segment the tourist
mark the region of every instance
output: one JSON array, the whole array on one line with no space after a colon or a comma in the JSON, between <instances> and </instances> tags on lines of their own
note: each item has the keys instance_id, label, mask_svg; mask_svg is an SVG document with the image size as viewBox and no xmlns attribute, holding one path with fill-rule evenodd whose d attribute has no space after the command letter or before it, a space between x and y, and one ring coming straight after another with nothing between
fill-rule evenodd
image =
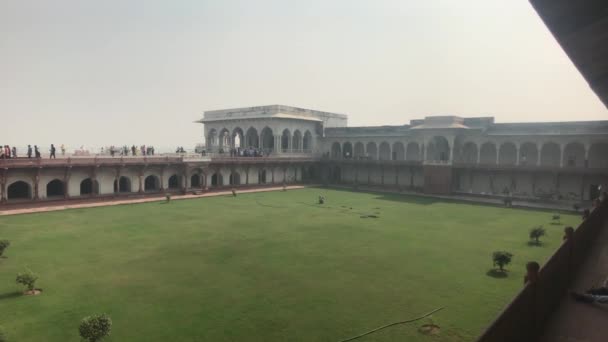
<instances>
[{"instance_id":1,"label":"tourist","mask_svg":"<svg viewBox=\"0 0 608 342\"><path fill-rule=\"evenodd\" d=\"M62 156L66 156L65 155L66 150L64 144L62 144L60 148L61 148L61 152ZM81 145L81 150L83 149Z\"/></svg>"},{"instance_id":2,"label":"tourist","mask_svg":"<svg viewBox=\"0 0 608 342\"><path fill-rule=\"evenodd\" d=\"M114 157L115 153L115 149L113 145L111 146L110 147L110 153L111 157Z\"/></svg>"},{"instance_id":3,"label":"tourist","mask_svg":"<svg viewBox=\"0 0 608 342\"><path fill-rule=\"evenodd\" d=\"M12 158L17 158L17 150L15 146L13 146L12 149Z\"/></svg>"},{"instance_id":4,"label":"tourist","mask_svg":"<svg viewBox=\"0 0 608 342\"><path fill-rule=\"evenodd\" d=\"M35 146L34 144L35 158L41 158L41 155L39 150L36 144Z\"/></svg>"},{"instance_id":5,"label":"tourist","mask_svg":"<svg viewBox=\"0 0 608 342\"><path fill-rule=\"evenodd\" d=\"M28 145L27 154L28 158L30 158L31 160L32 154L32 149L31 145Z\"/></svg>"},{"instance_id":6,"label":"tourist","mask_svg":"<svg viewBox=\"0 0 608 342\"><path fill-rule=\"evenodd\" d=\"M50 157L48 158L52 159L56 159L56 154L55 156L56 151L56 147L55 149L54 144L51 144L50 151Z\"/></svg>"},{"instance_id":7,"label":"tourist","mask_svg":"<svg viewBox=\"0 0 608 342\"><path fill-rule=\"evenodd\" d=\"M0 145L0 159L5 159L5 151L4 147Z\"/></svg>"}]
</instances>

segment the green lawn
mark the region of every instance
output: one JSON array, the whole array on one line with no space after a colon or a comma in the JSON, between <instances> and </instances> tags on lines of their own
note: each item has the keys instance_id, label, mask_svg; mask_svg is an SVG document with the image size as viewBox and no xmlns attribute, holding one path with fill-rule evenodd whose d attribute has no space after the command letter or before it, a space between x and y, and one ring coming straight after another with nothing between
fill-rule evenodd
<instances>
[{"instance_id":1,"label":"green lawn","mask_svg":"<svg viewBox=\"0 0 608 342\"><path fill-rule=\"evenodd\" d=\"M550 225L552 212L499 208L405 196L318 189L284 191L202 199L72 210L0 218L0 239L9 239L12 244L0 261L0 321L11 341L79 341L77 325L85 315L107 312L113 320L112 341L338 341L391 322L416 317L443 305L447 308L433 316L433 322L441 326L441 334L431 337L420 334L416 329L427 320L388 329L357 341L469 341L475 338L522 286L525 262L535 260L542 263L560 243L564 225ZM486 275L492 266L490 254L500 248L515 254L508 278L494 278ZM14 277L27 267L39 275L40 296L22 296ZM527 245L529 228L542 224L548 229L542 248ZM577 225L579 217L562 214L562 224ZM319 193L326 196L326 205L316 204ZM379 218L360 218L371 213Z\"/></svg>"}]
</instances>

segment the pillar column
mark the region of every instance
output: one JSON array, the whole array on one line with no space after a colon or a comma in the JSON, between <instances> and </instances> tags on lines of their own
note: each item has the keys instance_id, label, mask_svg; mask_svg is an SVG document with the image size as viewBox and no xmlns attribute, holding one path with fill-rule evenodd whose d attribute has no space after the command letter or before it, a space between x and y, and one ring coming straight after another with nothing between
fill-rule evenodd
<instances>
[{"instance_id":1,"label":"pillar column","mask_svg":"<svg viewBox=\"0 0 608 342\"><path fill-rule=\"evenodd\" d=\"M97 181L97 165L96 165L92 167L91 174L92 187L91 196L92 197L99 195L99 191L100 191L98 182Z\"/></svg>"},{"instance_id":2,"label":"pillar column","mask_svg":"<svg viewBox=\"0 0 608 342\"><path fill-rule=\"evenodd\" d=\"M481 148L481 144L477 149L477 155L476 164L479 165L480 163Z\"/></svg>"},{"instance_id":3,"label":"pillar column","mask_svg":"<svg viewBox=\"0 0 608 342\"><path fill-rule=\"evenodd\" d=\"M40 168L38 168L36 172L36 174L34 178L34 200L38 200L40 199L39 194L39 190L40 172Z\"/></svg>"},{"instance_id":4,"label":"pillar column","mask_svg":"<svg viewBox=\"0 0 608 342\"><path fill-rule=\"evenodd\" d=\"M384 167L385 166L381 165L381 185L384 185Z\"/></svg>"},{"instance_id":5,"label":"pillar column","mask_svg":"<svg viewBox=\"0 0 608 342\"><path fill-rule=\"evenodd\" d=\"M282 153L281 148L281 140L282 136L280 135L275 135L274 140L274 151L277 153Z\"/></svg>"},{"instance_id":6,"label":"pillar column","mask_svg":"<svg viewBox=\"0 0 608 342\"><path fill-rule=\"evenodd\" d=\"M165 167L163 166L160 171L160 187L159 187L161 192L164 191L164 175Z\"/></svg>"},{"instance_id":7,"label":"pillar column","mask_svg":"<svg viewBox=\"0 0 608 342\"><path fill-rule=\"evenodd\" d=\"M519 166L520 162L520 146L518 145L516 145L516 164L514 165Z\"/></svg>"},{"instance_id":8,"label":"pillar column","mask_svg":"<svg viewBox=\"0 0 608 342\"><path fill-rule=\"evenodd\" d=\"M70 198L69 193L69 183L71 176L71 167L67 167L65 171L64 178L63 186L64 192L64 199L68 199Z\"/></svg>"},{"instance_id":9,"label":"pillar column","mask_svg":"<svg viewBox=\"0 0 608 342\"><path fill-rule=\"evenodd\" d=\"M186 167L183 173L183 179L184 177L182 184L183 182L183 192L186 193L189 186L188 187L189 181L189 172L187 167Z\"/></svg>"},{"instance_id":10,"label":"pillar column","mask_svg":"<svg viewBox=\"0 0 608 342\"><path fill-rule=\"evenodd\" d=\"M560 155L559 166L561 169L564 165L563 164L563 162L564 146L565 145L559 145L560 147Z\"/></svg>"},{"instance_id":11,"label":"pillar column","mask_svg":"<svg viewBox=\"0 0 608 342\"><path fill-rule=\"evenodd\" d=\"M275 183L274 170L275 169L273 165L271 168L270 166L271 174L271 183L273 184Z\"/></svg>"},{"instance_id":12,"label":"pillar column","mask_svg":"<svg viewBox=\"0 0 608 342\"><path fill-rule=\"evenodd\" d=\"M399 168L398 164L395 168L395 184L398 188L399 184Z\"/></svg>"},{"instance_id":13,"label":"pillar column","mask_svg":"<svg viewBox=\"0 0 608 342\"><path fill-rule=\"evenodd\" d=\"M542 153L540 152L542 152L541 147L540 149L537 143L537 161L536 166L540 166L541 164L541 157Z\"/></svg>"},{"instance_id":14,"label":"pillar column","mask_svg":"<svg viewBox=\"0 0 608 342\"><path fill-rule=\"evenodd\" d=\"M0 175L0 203L4 203L7 201L6 190L6 175L7 169L3 169L1 174Z\"/></svg>"},{"instance_id":15,"label":"pillar column","mask_svg":"<svg viewBox=\"0 0 608 342\"><path fill-rule=\"evenodd\" d=\"M246 166L245 171L245 185L248 185L249 183L249 175L250 167L248 166Z\"/></svg>"},{"instance_id":16,"label":"pillar column","mask_svg":"<svg viewBox=\"0 0 608 342\"><path fill-rule=\"evenodd\" d=\"M142 170L141 170L138 175L138 182L139 186L138 191L139 193L143 193L144 192L143 181L143 175L144 171Z\"/></svg>"},{"instance_id":17,"label":"pillar column","mask_svg":"<svg viewBox=\"0 0 608 342\"><path fill-rule=\"evenodd\" d=\"M298 152L302 152L304 151L303 140L303 135L301 135L299 139L299 148Z\"/></svg>"}]
</instances>

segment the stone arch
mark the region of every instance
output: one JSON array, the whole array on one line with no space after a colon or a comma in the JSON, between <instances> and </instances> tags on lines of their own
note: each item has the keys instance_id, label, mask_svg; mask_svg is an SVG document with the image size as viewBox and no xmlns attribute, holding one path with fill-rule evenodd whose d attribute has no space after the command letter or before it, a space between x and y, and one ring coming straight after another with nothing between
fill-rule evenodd
<instances>
[{"instance_id":1,"label":"stone arch","mask_svg":"<svg viewBox=\"0 0 608 342\"><path fill-rule=\"evenodd\" d=\"M361 142L357 142L354 146L354 157L358 159L359 159L365 156L365 148L363 143Z\"/></svg>"},{"instance_id":2,"label":"stone arch","mask_svg":"<svg viewBox=\"0 0 608 342\"><path fill-rule=\"evenodd\" d=\"M582 143L576 142L571 142L564 146L563 159L563 166L570 167L585 167L585 147Z\"/></svg>"},{"instance_id":3,"label":"stone arch","mask_svg":"<svg viewBox=\"0 0 608 342\"><path fill-rule=\"evenodd\" d=\"M211 183L212 187L216 187L224 185L223 184L223 177L221 173L220 172L216 172L212 174L211 179Z\"/></svg>"},{"instance_id":4,"label":"stone arch","mask_svg":"<svg viewBox=\"0 0 608 342\"><path fill-rule=\"evenodd\" d=\"M233 129L232 134L232 145L236 148L241 148L245 146L244 142L245 138L244 131L239 127L237 127Z\"/></svg>"},{"instance_id":5,"label":"stone arch","mask_svg":"<svg viewBox=\"0 0 608 342\"><path fill-rule=\"evenodd\" d=\"M460 161L464 163L471 164L476 164L477 162L478 150L477 144L473 142L469 141L470 142L466 142L463 146L462 151L460 158Z\"/></svg>"},{"instance_id":6,"label":"stone arch","mask_svg":"<svg viewBox=\"0 0 608 342\"><path fill-rule=\"evenodd\" d=\"M232 172L229 177L229 184L232 185L240 185L240 174L237 172Z\"/></svg>"},{"instance_id":7,"label":"stone arch","mask_svg":"<svg viewBox=\"0 0 608 342\"><path fill-rule=\"evenodd\" d=\"M515 165L517 161L517 149L514 143L510 142L506 142L501 144L499 150L499 165Z\"/></svg>"},{"instance_id":8,"label":"stone arch","mask_svg":"<svg viewBox=\"0 0 608 342\"><path fill-rule=\"evenodd\" d=\"M168 180L168 189L179 189L180 187L180 177L176 174L174 174L170 176Z\"/></svg>"},{"instance_id":9,"label":"stone arch","mask_svg":"<svg viewBox=\"0 0 608 342\"><path fill-rule=\"evenodd\" d=\"M230 132L227 128L223 128L219 133L219 147L221 151L226 152L231 146L231 136Z\"/></svg>"},{"instance_id":10,"label":"stone arch","mask_svg":"<svg viewBox=\"0 0 608 342\"><path fill-rule=\"evenodd\" d=\"M398 141L398 142L393 143L392 150L392 160L405 160L405 149L403 143Z\"/></svg>"},{"instance_id":11,"label":"stone arch","mask_svg":"<svg viewBox=\"0 0 608 342\"><path fill-rule=\"evenodd\" d=\"M98 194L99 192L99 185L97 181L95 180L94 182L91 178L87 178L83 180L82 180L80 184L80 196L85 195Z\"/></svg>"},{"instance_id":12,"label":"stone arch","mask_svg":"<svg viewBox=\"0 0 608 342\"><path fill-rule=\"evenodd\" d=\"M429 142L427 149L426 160L437 161L441 161L446 162L450 160L450 146L448 141L445 137L441 136L434 136Z\"/></svg>"},{"instance_id":13,"label":"stone arch","mask_svg":"<svg viewBox=\"0 0 608 342\"><path fill-rule=\"evenodd\" d=\"M537 165L538 159L538 149L536 144L531 142L526 142L520 145L520 165L533 165L531 166Z\"/></svg>"},{"instance_id":14,"label":"stone arch","mask_svg":"<svg viewBox=\"0 0 608 342\"><path fill-rule=\"evenodd\" d=\"M201 176L199 173L191 175L190 180L190 187L193 188L200 188L202 187Z\"/></svg>"},{"instance_id":15,"label":"stone arch","mask_svg":"<svg viewBox=\"0 0 608 342\"><path fill-rule=\"evenodd\" d=\"M418 143L416 142L411 142L407 144L406 157L408 161L419 161L421 160L420 147Z\"/></svg>"},{"instance_id":16,"label":"stone arch","mask_svg":"<svg viewBox=\"0 0 608 342\"><path fill-rule=\"evenodd\" d=\"M160 183L159 178L155 175L148 175L144 180L144 191L149 192L155 192L160 191Z\"/></svg>"},{"instance_id":17,"label":"stone arch","mask_svg":"<svg viewBox=\"0 0 608 342\"><path fill-rule=\"evenodd\" d=\"M561 155L560 146L556 143L552 142L548 142L543 144L541 148L540 159L540 166L552 166L559 167L560 163L560 153Z\"/></svg>"},{"instance_id":18,"label":"stone arch","mask_svg":"<svg viewBox=\"0 0 608 342\"><path fill-rule=\"evenodd\" d=\"M368 159L377 160L378 158L378 151L377 146L375 142L368 142L366 145L366 157L370 158Z\"/></svg>"},{"instance_id":19,"label":"stone arch","mask_svg":"<svg viewBox=\"0 0 608 342\"><path fill-rule=\"evenodd\" d=\"M260 135L261 148L266 151L269 152L273 151L274 147L274 138L272 129L267 126L265 126Z\"/></svg>"},{"instance_id":20,"label":"stone arch","mask_svg":"<svg viewBox=\"0 0 608 342\"><path fill-rule=\"evenodd\" d=\"M497 152L496 145L492 142L485 142L485 143L481 145L480 152L480 164L496 164L497 158Z\"/></svg>"},{"instance_id":21,"label":"stone arch","mask_svg":"<svg viewBox=\"0 0 608 342\"><path fill-rule=\"evenodd\" d=\"M206 144L208 149L219 145L217 129L213 128L209 130L207 134L207 144Z\"/></svg>"},{"instance_id":22,"label":"stone arch","mask_svg":"<svg viewBox=\"0 0 608 342\"><path fill-rule=\"evenodd\" d=\"M342 150L344 158L345 158L349 159L353 157L353 148L352 143L351 143L347 141L343 145Z\"/></svg>"},{"instance_id":23,"label":"stone arch","mask_svg":"<svg viewBox=\"0 0 608 342\"><path fill-rule=\"evenodd\" d=\"M281 148L282 152L289 152L290 142L292 138L291 136L291 132L287 129L284 129L281 136Z\"/></svg>"},{"instance_id":24,"label":"stone arch","mask_svg":"<svg viewBox=\"0 0 608 342\"><path fill-rule=\"evenodd\" d=\"M122 176L121 176L118 181L114 180L114 192L117 193L124 193L131 192L131 181L128 177Z\"/></svg>"},{"instance_id":25,"label":"stone arch","mask_svg":"<svg viewBox=\"0 0 608 342\"><path fill-rule=\"evenodd\" d=\"M588 166L591 168L608 168L608 143L600 142L602 143L595 143L591 145L589 149Z\"/></svg>"},{"instance_id":26,"label":"stone arch","mask_svg":"<svg viewBox=\"0 0 608 342\"><path fill-rule=\"evenodd\" d=\"M391 160L391 153L390 146L388 142L384 141L385 142L380 143L379 148L379 160Z\"/></svg>"},{"instance_id":27,"label":"stone arch","mask_svg":"<svg viewBox=\"0 0 608 342\"><path fill-rule=\"evenodd\" d=\"M47 183L46 188L46 197L61 197L65 195L65 191L64 182L58 179L54 179Z\"/></svg>"},{"instance_id":28,"label":"stone arch","mask_svg":"<svg viewBox=\"0 0 608 342\"><path fill-rule=\"evenodd\" d=\"M261 184L266 184L267 182L267 174L265 169L262 169L258 170L258 183Z\"/></svg>"},{"instance_id":29,"label":"stone arch","mask_svg":"<svg viewBox=\"0 0 608 342\"><path fill-rule=\"evenodd\" d=\"M296 129L293 134L292 143L292 151L295 152L301 152L302 150L302 135L300 131Z\"/></svg>"},{"instance_id":30,"label":"stone arch","mask_svg":"<svg viewBox=\"0 0 608 342\"><path fill-rule=\"evenodd\" d=\"M312 152L312 147L313 149L312 142L312 135L310 131L308 130L306 130L303 140L303 151L308 153Z\"/></svg>"},{"instance_id":31,"label":"stone arch","mask_svg":"<svg viewBox=\"0 0 608 342\"><path fill-rule=\"evenodd\" d=\"M249 148L250 147L255 148L259 148L259 138L257 130L253 127L251 127L247 130L245 138L245 147Z\"/></svg>"},{"instance_id":32,"label":"stone arch","mask_svg":"<svg viewBox=\"0 0 608 342\"><path fill-rule=\"evenodd\" d=\"M342 156L341 147L339 142L333 142L331 148L331 158L334 159L340 159Z\"/></svg>"},{"instance_id":33,"label":"stone arch","mask_svg":"<svg viewBox=\"0 0 608 342\"><path fill-rule=\"evenodd\" d=\"M7 199L9 200L32 199L32 188L30 184L24 181L19 180L10 184L7 189Z\"/></svg>"}]
</instances>

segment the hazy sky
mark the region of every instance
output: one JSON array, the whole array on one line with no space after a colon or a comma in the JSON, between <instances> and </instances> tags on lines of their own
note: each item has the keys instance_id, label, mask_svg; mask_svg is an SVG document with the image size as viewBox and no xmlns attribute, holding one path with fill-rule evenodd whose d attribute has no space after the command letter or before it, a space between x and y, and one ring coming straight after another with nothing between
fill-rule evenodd
<instances>
[{"instance_id":1,"label":"hazy sky","mask_svg":"<svg viewBox=\"0 0 608 342\"><path fill-rule=\"evenodd\" d=\"M191 147L202 138L202 125L191 123L201 117L204 110L272 104L282 104L349 114L349 125L403 124L428 115L495 116L497 122L591 120L608 119L608 112L551 35L527 0L304 0L195 0L191 1L77 0L0 0L0 110L2 122L1 144L21 145L29 143L98 146L109 144L148 144Z\"/></svg>"}]
</instances>

